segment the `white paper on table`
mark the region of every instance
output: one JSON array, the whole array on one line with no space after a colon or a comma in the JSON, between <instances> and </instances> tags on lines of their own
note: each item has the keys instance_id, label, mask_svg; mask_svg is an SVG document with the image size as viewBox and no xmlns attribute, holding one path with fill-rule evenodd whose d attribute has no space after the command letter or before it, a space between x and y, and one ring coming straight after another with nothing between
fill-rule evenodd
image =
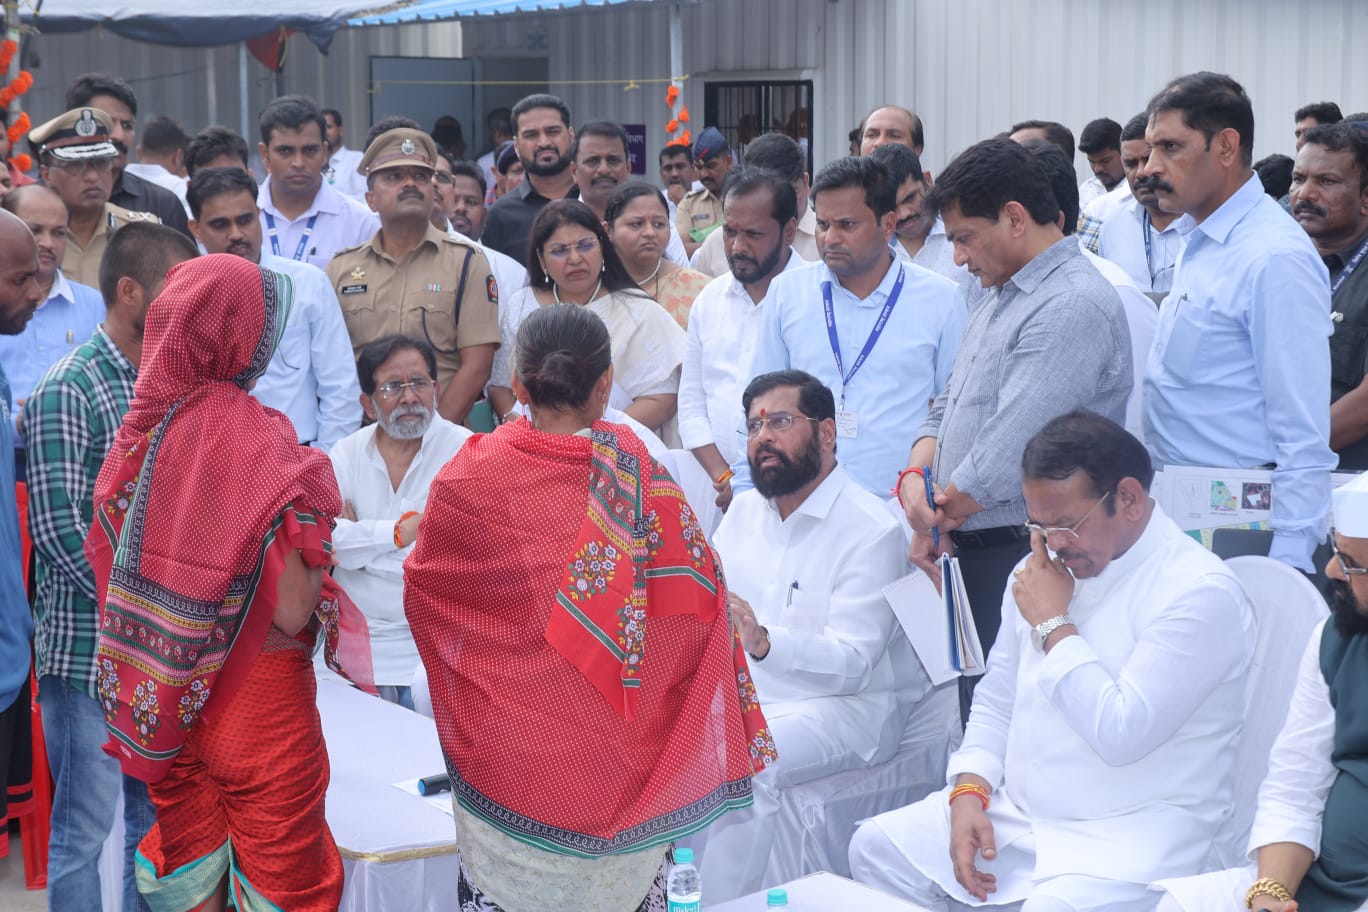
<instances>
[{"instance_id":1,"label":"white paper on table","mask_svg":"<svg viewBox=\"0 0 1368 912\"><path fill-rule=\"evenodd\" d=\"M952 563L942 563L943 580L948 580L958 596L960 611L954 611L927 575L918 569L883 587L882 593L906 635L933 685L939 685L965 674L983 674L984 664L972 616L969 611L957 560L944 558Z\"/></svg>"},{"instance_id":2,"label":"white paper on table","mask_svg":"<svg viewBox=\"0 0 1368 912\"><path fill-rule=\"evenodd\" d=\"M452 794L449 790L430 795L422 795L418 789L419 778L392 783L395 788L419 798L431 806L440 810L450 816L454 817L454 811L452 803Z\"/></svg>"}]
</instances>

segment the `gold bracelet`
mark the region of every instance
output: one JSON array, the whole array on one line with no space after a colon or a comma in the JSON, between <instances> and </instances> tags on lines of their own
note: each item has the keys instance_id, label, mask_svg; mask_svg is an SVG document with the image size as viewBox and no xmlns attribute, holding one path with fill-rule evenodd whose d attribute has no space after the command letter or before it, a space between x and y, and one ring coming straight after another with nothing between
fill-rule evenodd
<instances>
[{"instance_id":1,"label":"gold bracelet","mask_svg":"<svg viewBox=\"0 0 1368 912\"><path fill-rule=\"evenodd\" d=\"M1262 895L1267 895L1280 902L1289 902L1295 899L1282 883L1274 879L1265 877L1257 880L1251 885L1246 894L1245 901L1246 908L1252 910L1255 897Z\"/></svg>"}]
</instances>

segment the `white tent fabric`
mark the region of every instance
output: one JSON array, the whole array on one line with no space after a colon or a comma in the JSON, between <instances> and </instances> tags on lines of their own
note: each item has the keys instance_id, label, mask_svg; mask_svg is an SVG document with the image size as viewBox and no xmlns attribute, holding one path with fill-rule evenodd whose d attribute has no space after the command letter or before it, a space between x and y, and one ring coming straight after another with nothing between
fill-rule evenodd
<instances>
[{"instance_id":1,"label":"white tent fabric","mask_svg":"<svg viewBox=\"0 0 1368 912\"><path fill-rule=\"evenodd\" d=\"M283 26L303 33L325 52L334 33L352 18L384 6L384 0L284 0L271 4L258 4L236 10L209 3L195 3L182 0L42 0L21 9L21 20L43 32L74 32L99 27L128 38L146 42L184 46L211 46L233 43L267 34Z\"/></svg>"},{"instance_id":2,"label":"white tent fabric","mask_svg":"<svg viewBox=\"0 0 1368 912\"><path fill-rule=\"evenodd\" d=\"M488 15L502 15L578 7L595 7L628 2L630 0L412 0L412 2L396 4L397 8L385 10L374 14L364 14L349 20L351 25L368 25L393 24L423 20L452 19L465 16Z\"/></svg>"}]
</instances>

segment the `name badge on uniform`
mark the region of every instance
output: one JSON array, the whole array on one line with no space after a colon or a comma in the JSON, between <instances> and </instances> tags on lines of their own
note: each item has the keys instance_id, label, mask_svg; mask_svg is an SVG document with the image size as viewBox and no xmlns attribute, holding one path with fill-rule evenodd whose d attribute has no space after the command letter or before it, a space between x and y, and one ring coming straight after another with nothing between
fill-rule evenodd
<instances>
[{"instance_id":1,"label":"name badge on uniform","mask_svg":"<svg viewBox=\"0 0 1368 912\"><path fill-rule=\"evenodd\" d=\"M835 419L838 437L845 438L855 438L858 434L858 417L856 413L850 412L840 408L836 413Z\"/></svg>"},{"instance_id":2,"label":"name badge on uniform","mask_svg":"<svg viewBox=\"0 0 1368 912\"><path fill-rule=\"evenodd\" d=\"M366 293L368 289L368 285L364 284L343 285L341 289L341 294L345 296L350 295L362 294Z\"/></svg>"}]
</instances>

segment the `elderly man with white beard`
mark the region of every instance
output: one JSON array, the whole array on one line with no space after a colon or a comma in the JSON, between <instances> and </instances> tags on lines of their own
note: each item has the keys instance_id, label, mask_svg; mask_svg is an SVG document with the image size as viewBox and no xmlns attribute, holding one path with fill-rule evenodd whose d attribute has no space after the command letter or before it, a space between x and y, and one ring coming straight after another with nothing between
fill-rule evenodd
<instances>
[{"instance_id":1,"label":"elderly man with white beard","mask_svg":"<svg viewBox=\"0 0 1368 912\"><path fill-rule=\"evenodd\" d=\"M403 610L403 562L413 548L433 477L470 437L472 432L437 415L437 366L435 352L425 341L390 334L363 346L357 360L362 406L371 423L338 442L329 452L345 506L333 534L334 553L338 562L333 574L366 616L370 631L376 685L382 697L412 710L411 682L420 660Z\"/></svg>"}]
</instances>

